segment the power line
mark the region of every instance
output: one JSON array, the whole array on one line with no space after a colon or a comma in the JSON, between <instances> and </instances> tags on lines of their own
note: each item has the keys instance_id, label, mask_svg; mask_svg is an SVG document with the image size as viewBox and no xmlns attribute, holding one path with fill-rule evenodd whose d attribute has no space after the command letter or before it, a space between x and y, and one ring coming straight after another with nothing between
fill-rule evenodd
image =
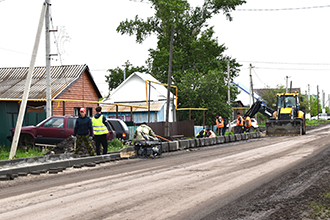
<instances>
[{"instance_id":1,"label":"power line","mask_svg":"<svg viewBox=\"0 0 330 220\"><path fill-rule=\"evenodd\" d=\"M282 62L275 62L259 61L238 61L236 62L251 63L257 63L272 64L277 64L292 65L330 65L330 63L298 63Z\"/></svg>"},{"instance_id":2,"label":"power line","mask_svg":"<svg viewBox=\"0 0 330 220\"><path fill-rule=\"evenodd\" d=\"M281 11L298 10L314 9L325 8L330 7L330 5L326 5L322 6L311 6L307 7L293 8L287 8L271 9L236 9L236 11Z\"/></svg>"},{"instance_id":3,"label":"power line","mask_svg":"<svg viewBox=\"0 0 330 220\"><path fill-rule=\"evenodd\" d=\"M321 6L308 6L304 7L288 8L284 8L266 9L236 9L232 11L282 11L299 10L304 10L315 9L326 8L330 7L330 5L325 5ZM145 2L141 0L128 0L130 1L138 3L151 4L153 4L150 2ZM164 3L162 3L163 5L175 7L184 8L186 8L181 6ZM191 10L194 7L190 7Z\"/></svg>"},{"instance_id":4,"label":"power line","mask_svg":"<svg viewBox=\"0 0 330 220\"><path fill-rule=\"evenodd\" d=\"M330 69L312 69L296 68L280 68L264 67L256 67L254 68L260 69L264 69L279 70L297 70L312 71L330 71Z\"/></svg>"}]
</instances>

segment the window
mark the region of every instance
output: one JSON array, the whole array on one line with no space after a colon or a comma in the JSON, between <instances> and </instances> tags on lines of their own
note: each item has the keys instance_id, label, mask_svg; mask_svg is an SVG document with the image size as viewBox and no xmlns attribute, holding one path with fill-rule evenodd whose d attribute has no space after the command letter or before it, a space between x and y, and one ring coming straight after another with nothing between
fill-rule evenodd
<instances>
[{"instance_id":1,"label":"window","mask_svg":"<svg viewBox=\"0 0 330 220\"><path fill-rule=\"evenodd\" d=\"M89 117L93 117L92 110L92 108L86 108L86 116Z\"/></svg>"},{"instance_id":2,"label":"window","mask_svg":"<svg viewBox=\"0 0 330 220\"><path fill-rule=\"evenodd\" d=\"M76 118L68 118L68 128L72 128L71 129L75 127L76 122Z\"/></svg>"},{"instance_id":3,"label":"window","mask_svg":"<svg viewBox=\"0 0 330 220\"><path fill-rule=\"evenodd\" d=\"M89 117L93 117L93 113L92 115L93 111L92 113L92 108L85 107L86 111L86 116ZM80 108L83 108L81 107L74 107L74 116L80 116Z\"/></svg>"},{"instance_id":4,"label":"window","mask_svg":"<svg viewBox=\"0 0 330 220\"><path fill-rule=\"evenodd\" d=\"M79 112L81 107L74 107L74 116L78 116L81 114Z\"/></svg>"},{"instance_id":5,"label":"window","mask_svg":"<svg viewBox=\"0 0 330 220\"><path fill-rule=\"evenodd\" d=\"M64 122L64 118L54 118L56 117L52 118L44 124L44 127L59 128L63 128Z\"/></svg>"}]
</instances>

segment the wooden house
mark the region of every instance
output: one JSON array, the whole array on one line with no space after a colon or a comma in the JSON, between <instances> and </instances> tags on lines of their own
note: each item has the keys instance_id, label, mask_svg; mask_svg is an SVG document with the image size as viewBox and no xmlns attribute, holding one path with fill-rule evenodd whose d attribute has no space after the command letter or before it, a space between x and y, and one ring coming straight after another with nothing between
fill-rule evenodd
<instances>
[{"instance_id":1,"label":"wooden house","mask_svg":"<svg viewBox=\"0 0 330 220\"><path fill-rule=\"evenodd\" d=\"M97 86L94 81L90 71L87 65L63 65L61 66L54 66L50 67L51 86L52 110L52 115L78 115L81 107L86 108L88 116L92 116L95 112L95 108L98 104L101 94ZM0 145L8 143L5 137L11 134L9 130L15 126L18 115L20 102L23 96L26 81L26 77L29 71L29 67L18 67L14 68L0 68L0 123L4 126L0 131ZM31 85L27 104L26 115L33 115L33 117L26 117L25 121L25 125L35 125L46 117L45 111L46 107L46 67L34 67Z\"/></svg>"}]
</instances>

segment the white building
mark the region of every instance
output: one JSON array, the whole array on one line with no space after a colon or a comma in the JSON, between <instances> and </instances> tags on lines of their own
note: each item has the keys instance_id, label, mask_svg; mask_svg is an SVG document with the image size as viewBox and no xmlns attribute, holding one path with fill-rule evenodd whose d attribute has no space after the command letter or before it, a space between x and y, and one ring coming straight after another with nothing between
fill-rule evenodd
<instances>
[{"instance_id":1,"label":"white building","mask_svg":"<svg viewBox=\"0 0 330 220\"><path fill-rule=\"evenodd\" d=\"M122 119L126 121L131 121L131 110L132 112L133 120L132 121L136 123L147 122L149 116L150 118L148 122L162 122L166 120L167 87L163 85L157 80L149 74L139 73L133 73L122 83L115 89L110 92L110 96L103 102L108 103L117 103L129 105L139 106L143 106L146 108L139 108L135 107L131 108L126 106L118 106L118 118ZM170 99L170 105L169 122L176 121L176 114L175 109L176 103L176 98L171 92ZM110 117L116 117L116 106L110 105L103 105L102 113ZM150 116L148 115L148 109L147 100L150 105Z\"/></svg>"}]
</instances>

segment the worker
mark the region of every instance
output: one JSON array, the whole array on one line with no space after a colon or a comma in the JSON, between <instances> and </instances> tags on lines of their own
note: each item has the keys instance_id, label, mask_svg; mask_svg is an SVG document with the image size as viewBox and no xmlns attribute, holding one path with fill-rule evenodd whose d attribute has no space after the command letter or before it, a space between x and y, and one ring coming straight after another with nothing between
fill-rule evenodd
<instances>
[{"instance_id":1,"label":"worker","mask_svg":"<svg viewBox=\"0 0 330 220\"><path fill-rule=\"evenodd\" d=\"M247 117L244 117L244 131L246 132L250 132L250 127L252 126L251 122L251 118L249 116L245 116Z\"/></svg>"},{"instance_id":2,"label":"worker","mask_svg":"<svg viewBox=\"0 0 330 220\"><path fill-rule=\"evenodd\" d=\"M133 136L134 140L134 142L144 140L146 140L145 137L150 137L150 135L153 139L154 140L158 140L156 135L150 127L144 122L135 130L135 132Z\"/></svg>"},{"instance_id":3,"label":"worker","mask_svg":"<svg viewBox=\"0 0 330 220\"><path fill-rule=\"evenodd\" d=\"M93 138L93 131L92 122L90 118L86 116L86 112L85 108L81 108L80 111L80 115L78 119L77 117L76 123L74 129L74 133L73 137L76 142L76 148L73 153L76 154L79 152L82 142L83 140L84 142L86 147L91 157L95 155L94 149L92 146L91 141Z\"/></svg>"},{"instance_id":4,"label":"worker","mask_svg":"<svg viewBox=\"0 0 330 220\"><path fill-rule=\"evenodd\" d=\"M136 155L139 155L138 152L140 148L141 147L137 144L141 141L147 141L154 140L158 140L155 133L153 131L144 121L135 131L133 136L134 140L132 141L134 142Z\"/></svg>"},{"instance_id":5,"label":"worker","mask_svg":"<svg viewBox=\"0 0 330 220\"><path fill-rule=\"evenodd\" d=\"M99 155L100 155L100 146L102 143L103 151L103 155L107 154L107 150L108 146L107 141L107 133L109 133L109 132L106 126L106 119L101 113L102 107L100 106L95 107L96 113L92 119L92 122L94 134L94 138L96 149L96 154Z\"/></svg>"},{"instance_id":6,"label":"worker","mask_svg":"<svg viewBox=\"0 0 330 220\"><path fill-rule=\"evenodd\" d=\"M222 117L217 114L216 117L216 124L218 136L221 136L223 132L224 126L224 121Z\"/></svg>"},{"instance_id":7,"label":"worker","mask_svg":"<svg viewBox=\"0 0 330 220\"><path fill-rule=\"evenodd\" d=\"M226 125L228 124L226 122L227 120L224 116L223 120L224 128L223 126L222 132L222 136L224 136L227 128Z\"/></svg>"},{"instance_id":8,"label":"worker","mask_svg":"<svg viewBox=\"0 0 330 220\"><path fill-rule=\"evenodd\" d=\"M206 133L205 137L216 137L216 134L209 128L206 129Z\"/></svg>"},{"instance_id":9,"label":"worker","mask_svg":"<svg viewBox=\"0 0 330 220\"><path fill-rule=\"evenodd\" d=\"M237 134L238 132L239 134L243 132L244 125L243 124L244 121L240 114L240 112L237 112L237 116L236 125L237 129L236 127Z\"/></svg>"},{"instance_id":10,"label":"worker","mask_svg":"<svg viewBox=\"0 0 330 220\"><path fill-rule=\"evenodd\" d=\"M201 138L206 137L206 131L207 130L204 129L200 130L196 136L196 138Z\"/></svg>"}]
</instances>

